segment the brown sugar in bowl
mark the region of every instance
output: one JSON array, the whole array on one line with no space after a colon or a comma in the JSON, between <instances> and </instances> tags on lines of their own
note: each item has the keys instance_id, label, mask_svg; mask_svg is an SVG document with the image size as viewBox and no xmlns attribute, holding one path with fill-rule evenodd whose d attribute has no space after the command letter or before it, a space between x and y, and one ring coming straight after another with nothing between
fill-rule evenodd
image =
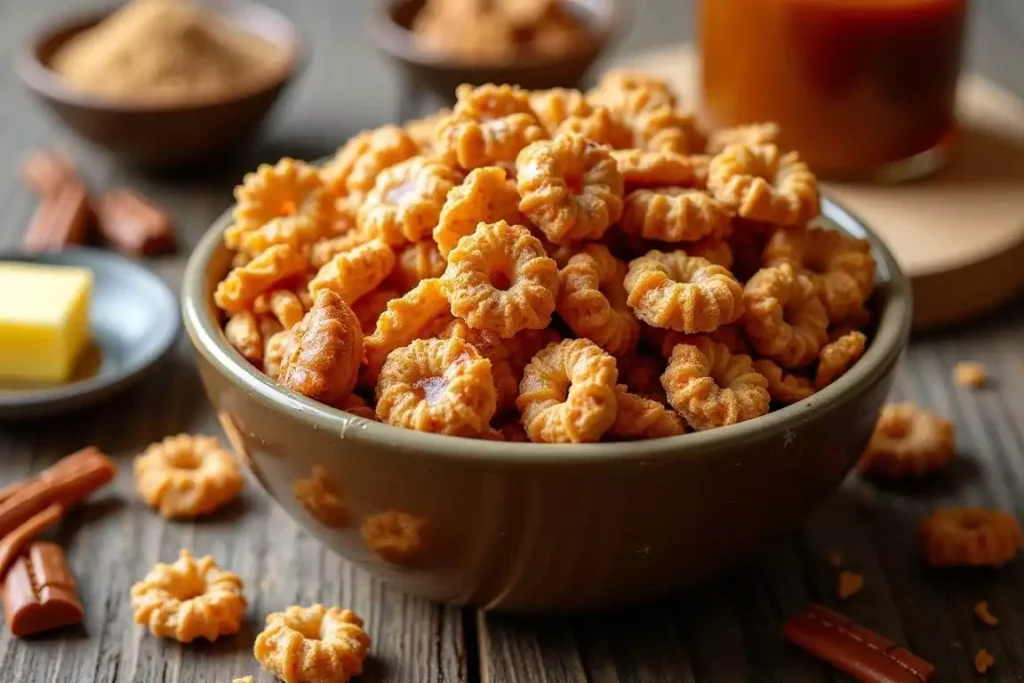
<instances>
[{"instance_id":1,"label":"brown sugar in bowl","mask_svg":"<svg viewBox=\"0 0 1024 683\"><path fill-rule=\"evenodd\" d=\"M276 74L255 86L214 100L191 102L124 102L101 98L75 90L50 68L54 55L72 38L106 19L114 10L58 22L43 31L19 51L15 58L15 70L20 79L36 98L75 134L126 163L148 167L167 167L197 162L238 146L251 138L302 65L302 48L298 30L291 22L274 9L245 0L230 0L216 4L217 15L229 25L260 37L282 52L282 67Z\"/></svg>"},{"instance_id":2,"label":"brown sugar in bowl","mask_svg":"<svg viewBox=\"0 0 1024 683\"><path fill-rule=\"evenodd\" d=\"M696 585L740 561L760 545L793 528L808 509L836 488L868 442L908 338L911 318L910 285L885 246L853 216L829 200L822 201L825 222L869 241L878 264L876 291L871 303L877 322L867 352L843 377L808 399L746 422L703 432L637 442L564 445L481 441L403 430L344 413L279 387L232 349L223 336L212 295L233 258L221 241L229 216L217 221L192 254L183 282L183 314L205 388L242 457L268 492L306 529L334 551L403 590L439 601L514 612L560 612L625 605ZM346 513L324 516L325 508Z\"/></svg>"}]
</instances>

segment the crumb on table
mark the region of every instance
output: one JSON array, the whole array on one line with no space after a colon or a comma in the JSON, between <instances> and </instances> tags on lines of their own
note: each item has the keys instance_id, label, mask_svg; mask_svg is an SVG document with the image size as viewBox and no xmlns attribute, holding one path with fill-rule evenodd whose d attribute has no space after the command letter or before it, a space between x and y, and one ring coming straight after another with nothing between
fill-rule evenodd
<instances>
[{"instance_id":1,"label":"crumb on table","mask_svg":"<svg viewBox=\"0 0 1024 683\"><path fill-rule=\"evenodd\" d=\"M989 626L996 626L999 622L998 618L993 615L989 610L988 602L984 601L978 601L974 607L974 613L981 622Z\"/></svg>"},{"instance_id":2,"label":"crumb on table","mask_svg":"<svg viewBox=\"0 0 1024 683\"><path fill-rule=\"evenodd\" d=\"M994 665L995 661L991 654L989 654L986 650L982 649L975 654L974 661L975 670L980 674L984 674Z\"/></svg>"},{"instance_id":3,"label":"crumb on table","mask_svg":"<svg viewBox=\"0 0 1024 683\"><path fill-rule=\"evenodd\" d=\"M985 386L987 382L987 374L985 366L981 363L970 361L961 361L956 364L954 371L954 377L956 385L973 388L980 388Z\"/></svg>"}]
</instances>

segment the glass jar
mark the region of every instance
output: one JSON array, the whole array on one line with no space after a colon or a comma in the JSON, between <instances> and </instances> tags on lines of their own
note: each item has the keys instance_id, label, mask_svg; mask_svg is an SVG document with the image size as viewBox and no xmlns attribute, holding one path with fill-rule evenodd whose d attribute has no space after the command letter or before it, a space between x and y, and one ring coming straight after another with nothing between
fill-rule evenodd
<instances>
[{"instance_id":1,"label":"glass jar","mask_svg":"<svg viewBox=\"0 0 1024 683\"><path fill-rule=\"evenodd\" d=\"M943 164L955 141L954 105L964 39L968 0L702 0L700 13L702 106L708 121L717 128L772 120L781 126L783 147L797 150L819 174L835 177L868 177L898 181L931 172Z\"/></svg>"}]
</instances>

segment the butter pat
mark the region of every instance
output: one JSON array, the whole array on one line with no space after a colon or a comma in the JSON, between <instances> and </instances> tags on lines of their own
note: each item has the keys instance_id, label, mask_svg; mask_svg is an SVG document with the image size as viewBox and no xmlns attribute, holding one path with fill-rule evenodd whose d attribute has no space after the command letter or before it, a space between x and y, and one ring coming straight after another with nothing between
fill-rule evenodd
<instances>
[{"instance_id":1,"label":"butter pat","mask_svg":"<svg viewBox=\"0 0 1024 683\"><path fill-rule=\"evenodd\" d=\"M68 380L79 356L89 340L88 310L93 280L92 272L85 268L6 262L0 262L0 378L22 380L60 382Z\"/></svg>"}]
</instances>

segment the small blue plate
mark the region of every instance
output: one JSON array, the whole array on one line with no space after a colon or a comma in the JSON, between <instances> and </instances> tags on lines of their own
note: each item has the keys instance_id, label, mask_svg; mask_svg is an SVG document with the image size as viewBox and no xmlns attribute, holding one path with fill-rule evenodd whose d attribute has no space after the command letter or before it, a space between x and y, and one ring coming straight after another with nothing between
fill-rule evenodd
<instances>
[{"instance_id":1,"label":"small blue plate","mask_svg":"<svg viewBox=\"0 0 1024 683\"><path fill-rule=\"evenodd\" d=\"M136 382L171 350L180 329L179 307L175 296L158 276L137 262L111 252L85 248L77 248L55 253L0 252L0 262L6 261L86 267L94 273L94 280L89 320L92 343L82 355L71 379L61 384L26 383L0 379L0 419L21 419L42 417L79 409L108 397Z\"/></svg>"}]
</instances>

